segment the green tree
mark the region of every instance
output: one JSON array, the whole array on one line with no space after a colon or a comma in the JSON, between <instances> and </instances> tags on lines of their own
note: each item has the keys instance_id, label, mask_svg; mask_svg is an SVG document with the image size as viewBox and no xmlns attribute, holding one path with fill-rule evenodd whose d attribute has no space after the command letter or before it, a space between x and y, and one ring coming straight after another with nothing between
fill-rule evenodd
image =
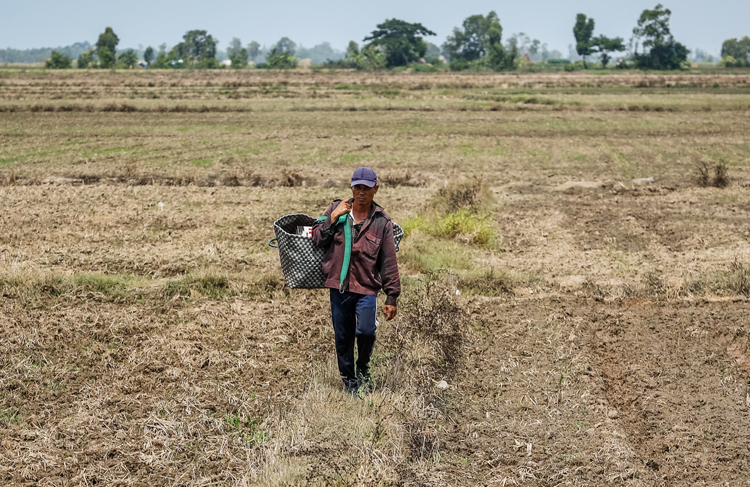
<instances>
[{"instance_id":1,"label":"green tree","mask_svg":"<svg viewBox=\"0 0 750 487\"><path fill-rule=\"evenodd\" d=\"M169 63L168 54L166 51L167 45L168 44L164 43L159 46L159 51L153 63L149 65L149 68L158 69L165 69L170 67Z\"/></svg>"},{"instance_id":2,"label":"green tree","mask_svg":"<svg viewBox=\"0 0 750 487\"><path fill-rule=\"evenodd\" d=\"M750 37L746 36L744 36L739 42L739 43L743 50L745 54L745 59L744 57L745 62L749 64L750 66Z\"/></svg>"},{"instance_id":3,"label":"green tree","mask_svg":"<svg viewBox=\"0 0 750 487\"><path fill-rule=\"evenodd\" d=\"M516 40L512 38L509 44L510 48L506 48L502 42L502 34L503 30L496 12L491 11L485 16L480 14L467 17L462 24L463 29L454 28L453 34L449 36L443 46L451 61L451 69L459 71L468 68L472 65L485 66L496 71L509 70L513 69L518 52Z\"/></svg>"},{"instance_id":4,"label":"green tree","mask_svg":"<svg viewBox=\"0 0 750 487\"><path fill-rule=\"evenodd\" d=\"M605 68L611 59L609 54L613 52L620 52L625 50L625 47L623 43L623 39L619 37L613 38L609 38L603 35L599 35L591 40L591 44L597 52L602 53L601 57L602 67Z\"/></svg>"},{"instance_id":5,"label":"green tree","mask_svg":"<svg viewBox=\"0 0 750 487\"><path fill-rule=\"evenodd\" d=\"M591 42L595 23L593 18L587 18L586 14L578 13L573 30L576 41L576 52L583 57L584 68L587 69L586 56L595 53Z\"/></svg>"},{"instance_id":6,"label":"green tree","mask_svg":"<svg viewBox=\"0 0 750 487\"><path fill-rule=\"evenodd\" d=\"M222 66L216 58L217 47L218 41L204 30L190 30L183 37L183 41L172 48L165 58L170 67L176 68L185 67L191 67L199 69L210 69L219 68Z\"/></svg>"},{"instance_id":7,"label":"green tree","mask_svg":"<svg viewBox=\"0 0 750 487\"><path fill-rule=\"evenodd\" d=\"M665 70L680 69L687 58L689 51L684 45L676 41L670 32L669 23L671 11L659 4L652 10L647 9L643 11L633 32L636 43L636 52L634 56L636 64L639 68ZM637 43L642 40L643 53L637 53Z\"/></svg>"},{"instance_id":8,"label":"green tree","mask_svg":"<svg viewBox=\"0 0 750 487\"><path fill-rule=\"evenodd\" d=\"M450 60L462 59L468 61L478 60L488 54L489 45L491 43L489 30L494 28L497 32L493 33L502 37L502 29L496 12L490 11L488 15L484 16L480 14L467 17L463 22L463 29L454 28L453 34L447 37L446 41L443 45L444 50L448 53Z\"/></svg>"},{"instance_id":9,"label":"green tree","mask_svg":"<svg viewBox=\"0 0 750 487\"><path fill-rule=\"evenodd\" d=\"M159 52L156 59L149 67L155 69L165 69L170 67L169 65L168 56L166 52Z\"/></svg>"},{"instance_id":10,"label":"green tree","mask_svg":"<svg viewBox=\"0 0 750 487\"><path fill-rule=\"evenodd\" d=\"M356 41L352 40L353 41L350 41L347 47L346 54L346 58L353 58L360 54L360 51L358 43Z\"/></svg>"},{"instance_id":11,"label":"green tree","mask_svg":"<svg viewBox=\"0 0 750 487\"><path fill-rule=\"evenodd\" d=\"M93 67L94 59L94 55L95 53L93 49L90 49L80 54L77 63L77 67L81 69L85 69Z\"/></svg>"},{"instance_id":12,"label":"green tree","mask_svg":"<svg viewBox=\"0 0 750 487\"><path fill-rule=\"evenodd\" d=\"M100 34L96 44L100 67L107 69L114 67L116 60L115 56L117 43L119 43L119 39L111 27L106 27L104 32Z\"/></svg>"},{"instance_id":13,"label":"green tree","mask_svg":"<svg viewBox=\"0 0 750 487\"><path fill-rule=\"evenodd\" d=\"M145 49L143 56L143 59L146 64L150 65L152 60L154 59L154 49L150 46Z\"/></svg>"},{"instance_id":14,"label":"green tree","mask_svg":"<svg viewBox=\"0 0 750 487\"><path fill-rule=\"evenodd\" d=\"M179 52L183 57L191 58L195 60L215 59L216 55L218 40L214 39L206 30L191 30L184 35Z\"/></svg>"},{"instance_id":15,"label":"green tree","mask_svg":"<svg viewBox=\"0 0 750 487\"><path fill-rule=\"evenodd\" d=\"M186 67L185 59L187 58L189 62L191 60L188 57L183 43L179 43L172 48L165 56L164 60L167 66L167 67L177 69ZM158 62L161 55L157 58L157 62Z\"/></svg>"},{"instance_id":16,"label":"green tree","mask_svg":"<svg viewBox=\"0 0 750 487\"><path fill-rule=\"evenodd\" d=\"M68 69L72 67L72 59L66 55L58 52L59 51L51 51L51 57L45 61L45 69Z\"/></svg>"},{"instance_id":17,"label":"green tree","mask_svg":"<svg viewBox=\"0 0 750 487\"><path fill-rule=\"evenodd\" d=\"M727 67L732 68L742 66L741 61L736 60L733 56L728 55L723 57L722 56L721 63L724 67Z\"/></svg>"},{"instance_id":18,"label":"green tree","mask_svg":"<svg viewBox=\"0 0 750 487\"><path fill-rule=\"evenodd\" d=\"M291 69L296 68L299 60L290 53L285 51L281 51L276 47L271 49L268 55L268 59L267 63L269 68L274 69Z\"/></svg>"},{"instance_id":19,"label":"green tree","mask_svg":"<svg viewBox=\"0 0 750 487\"><path fill-rule=\"evenodd\" d=\"M511 70L514 68L515 59L517 56L517 45L514 40L511 44L511 48L506 51L501 42L502 34L502 29L498 21L487 30L487 66L496 71Z\"/></svg>"},{"instance_id":20,"label":"green tree","mask_svg":"<svg viewBox=\"0 0 750 487\"><path fill-rule=\"evenodd\" d=\"M130 69L134 67L138 62L138 58L137 54L134 50L130 49L122 52L118 58L117 64L124 68Z\"/></svg>"},{"instance_id":21,"label":"green tree","mask_svg":"<svg viewBox=\"0 0 750 487\"><path fill-rule=\"evenodd\" d=\"M227 54L231 62L231 67L234 69L239 69L246 68L248 63L248 50L242 46L241 40L237 38L233 38L227 49Z\"/></svg>"},{"instance_id":22,"label":"green tree","mask_svg":"<svg viewBox=\"0 0 750 487\"><path fill-rule=\"evenodd\" d=\"M296 53L297 44L287 37L282 37L274 46L278 53L287 53L292 56Z\"/></svg>"},{"instance_id":23,"label":"green tree","mask_svg":"<svg viewBox=\"0 0 750 487\"><path fill-rule=\"evenodd\" d=\"M107 46L103 46L97 49L97 53L99 61L99 67L106 69L114 68L116 62L116 58L114 52L110 50Z\"/></svg>"},{"instance_id":24,"label":"green tree","mask_svg":"<svg viewBox=\"0 0 750 487\"><path fill-rule=\"evenodd\" d=\"M726 39L722 45L721 58L725 65L732 66L750 66L750 37L745 36L741 39Z\"/></svg>"},{"instance_id":25,"label":"green tree","mask_svg":"<svg viewBox=\"0 0 750 487\"><path fill-rule=\"evenodd\" d=\"M257 41L253 41L248 44L247 49L250 60L255 61L259 55L260 53L260 45Z\"/></svg>"},{"instance_id":26,"label":"green tree","mask_svg":"<svg viewBox=\"0 0 750 487\"><path fill-rule=\"evenodd\" d=\"M386 58L382 48L380 46L366 45L360 50L358 45L355 41L351 41L348 46L346 57L343 62L343 67L354 68L364 71L372 71L382 69L386 67Z\"/></svg>"},{"instance_id":27,"label":"green tree","mask_svg":"<svg viewBox=\"0 0 750 487\"><path fill-rule=\"evenodd\" d=\"M388 67L401 66L414 62L423 57L427 49L427 45L421 36L432 35L437 35L419 23L410 23L396 19L390 19L377 25L377 29L364 39L365 42L370 41L368 46L381 47L385 49L386 62Z\"/></svg>"}]
</instances>

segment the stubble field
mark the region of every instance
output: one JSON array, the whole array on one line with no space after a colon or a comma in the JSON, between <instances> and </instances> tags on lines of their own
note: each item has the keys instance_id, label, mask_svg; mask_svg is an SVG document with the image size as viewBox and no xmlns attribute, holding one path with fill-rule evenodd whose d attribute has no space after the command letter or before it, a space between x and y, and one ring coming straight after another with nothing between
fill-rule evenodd
<instances>
[{"instance_id":1,"label":"stubble field","mask_svg":"<svg viewBox=\"0 0 750 487\"><path fill-rule=\"evenodd\" d=\"M747 485L750 468L750 305L750 75L541 74L511 75L210 72L50 72L0 71L0 484L9 485ZM348 177L361 164L375 168L383 181L376 199L407 231L399 256L403 287L397 319L380 326L374 361L375 393L358 398L342 395L336 369L326 291L285 289L276 251L268 247L274 219L291 212L319 215L333 198L345 196Z\"/></svg>"}]
</instances>

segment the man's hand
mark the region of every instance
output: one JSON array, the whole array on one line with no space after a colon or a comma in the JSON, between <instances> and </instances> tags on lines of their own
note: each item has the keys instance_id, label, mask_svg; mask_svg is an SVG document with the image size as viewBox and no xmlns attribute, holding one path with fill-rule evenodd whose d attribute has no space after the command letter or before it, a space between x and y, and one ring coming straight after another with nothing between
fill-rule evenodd
<instances>
[{"instance_id":1,"label":"man's hand","mask_svg":"<svg viewBox=\"0 0 750 487\"><path fill-rule=\"evenodd\" d=\"M397 308L396 306L388 305L384 305L383 310L386 320L387 321L389 321L396 317L397 312Z\"/></svg>"},{"instance_id":2,"label":"man's hand","mask_svg":"<svg viewBox=\"0 0 750 487\"><path fill-rule=\"evenodd\" d=\"M349 213L351 210L351 205L348 200L342 200L339 204L333 211L331 214L331 221L334 225L340 216Z\"/></svg>"}]
</instances>

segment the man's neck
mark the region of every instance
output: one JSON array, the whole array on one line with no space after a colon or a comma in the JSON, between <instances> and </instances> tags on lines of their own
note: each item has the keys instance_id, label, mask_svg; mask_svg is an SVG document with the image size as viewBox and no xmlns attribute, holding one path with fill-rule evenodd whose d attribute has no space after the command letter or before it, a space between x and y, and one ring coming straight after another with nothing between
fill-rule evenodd
<instances>
[{"instance_id":1,"label":"man's neck","mask_svg":"<svg viewBox=\"0 0 750 487\"><path fill-rule=\"evenodd\" d=\"M358 205L356 201L352 204L352 210L355 215L362 217L357 219L358 221L362 219L366 218L369 213L372 206L372 203L366 206Z\"/></svg>"}]
</instances>

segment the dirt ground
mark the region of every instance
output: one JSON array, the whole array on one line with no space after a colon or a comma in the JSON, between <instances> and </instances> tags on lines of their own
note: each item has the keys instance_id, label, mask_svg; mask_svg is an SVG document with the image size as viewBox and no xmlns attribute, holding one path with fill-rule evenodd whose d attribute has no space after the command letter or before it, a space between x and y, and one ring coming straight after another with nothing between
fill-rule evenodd
<instances>
[{"instance_id":1,"label":"dirt ground","mask_svg":"<svg viewBox=\"0 0 750 487\"><path fill-rule=\"evenodd\" d=\"M743 327L747 310L747 303L678 303L660 306L645 300L625 300L612 305L586 300L553 299L530 300L496 310L503 315L499 326L473 354L474 381L467 377L466 392L473 394L465 413L476 426L469 431L456 432L452 442L466 457L481 456L486 468L470 471L479 484L494 480L518 480L522 469L533 484L565 483L599 485L615 480L654 485L742 485L746 480L748 446L747 395L748 371L739 367L727 347L747 353ZM548 345L562 339L568 343L564 349Z\"/></svg>"},{"instance_id":2,"label":"dirt ground","mask_svg":"<svg viewBox=\"0 0 750 487\"><path fill-rule=\"evenodd\" d=\"M559 296L523 299L471 298L461 302L471 311L473 331L465 365L451 377L450 405L434 435L443 458L427 469L402 472L401 481L428 484L494 485L502 483L596 485L614 482L638 485L745 485L748 465L748 370L738 366L738 358L747 359L746 302L684 302L658 305L647 300L624 300L608 304L589 299ZM155 481L166 476L175 484L215 482L230 483L253 465L252 450L243 459L222 450L246 448L240 432L225 422L225 411L239 411L259 419L283 413L308 390L311 371L331 358L332 340L323 293L310 291L304 311L288 303L236 302L161 310L97 302L96 296L80 296L51 310L25 310L11 300L3 302L3 345L7 358L23 348L27 361L4 366L4 397L13 400L19 421L9 418L2 438L4 483L62 485ZM299 482L336 483L351 466L341 453L349 449L330 440L314 440L295 455L309 466ZM176 475L173 464L189 465L188 469ZM340 398L340 407L352 407L353 399Z\"/></svg>"},{"instance_id":3,"label":"dirt ground","mask_svg":"<svg viewBox=\"0 0 750 487\"><path fill-rule=\"evenodd\" d=\"M9 485L747 485L750 453L750 303L750 172L750 76L656 75L391 75L348 73L58 73L1 71L0 94L0 484ZM399 256L404 289L396 321L381 324L373 363L376 391L360 398L342 395L333 357L333 339L326 290L287 290L275 251L267 246L276 217L293 212L317 214L344 191L350 170L365 163L376 168L384 181L376 199L407 231ZM714 171L721 165L730 172L727 185L716 184ZM453 233L435 231L446 220L459 227ZM708 185L699 182L701 163L710 170Z\"/></svg>"}]
</instances>

